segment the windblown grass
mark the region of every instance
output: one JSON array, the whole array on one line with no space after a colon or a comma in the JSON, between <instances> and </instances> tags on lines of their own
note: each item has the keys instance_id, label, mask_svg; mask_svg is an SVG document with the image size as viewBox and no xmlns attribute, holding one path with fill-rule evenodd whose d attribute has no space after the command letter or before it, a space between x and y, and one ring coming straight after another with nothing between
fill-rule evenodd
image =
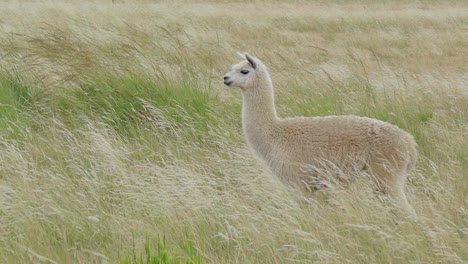
<instances>
[{"instance_id":1,"label":"windblown grass","mask_svg":"<svg viewBox=\"0 0 468 264\"><path fill-rule=\"evenodd\" d=\"M468 261L468 66L467 5L462 1L337 1L332 2L260 1L248 2L178 1L150 3L70 2L1 2L0 7L0 263L117 263L348 263L462 263ZM370 116L396 124L416 136L420 153L417 169L409 178L408 193L420 219L414 220L401 218L362 180L345 189L338 186L307 198L281 183L257 162L245 144L241 128L239 91L223 87L221 77L237 59L237 50L250 52L261 58L270 69L276 88L278 112L281 116L347 114Z\"/></svg>"}]
</instances>

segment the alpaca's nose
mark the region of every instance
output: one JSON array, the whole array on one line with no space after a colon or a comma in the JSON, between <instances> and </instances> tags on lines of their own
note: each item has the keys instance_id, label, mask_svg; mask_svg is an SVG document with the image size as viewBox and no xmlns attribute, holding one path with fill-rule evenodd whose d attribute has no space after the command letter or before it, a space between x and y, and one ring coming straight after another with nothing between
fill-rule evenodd
<instances>
[{"instance_id":1,"label":"alpaca's nose","mask_svg":"<svg viewBox=\"0 0 468 264\"><path fill-rule=\"evenodd\" d=\"M234 81L229 81L229 77L228 76L224 76L224 84L228 86L230 86L233 82Z\"/></svg>"}]
</instances>

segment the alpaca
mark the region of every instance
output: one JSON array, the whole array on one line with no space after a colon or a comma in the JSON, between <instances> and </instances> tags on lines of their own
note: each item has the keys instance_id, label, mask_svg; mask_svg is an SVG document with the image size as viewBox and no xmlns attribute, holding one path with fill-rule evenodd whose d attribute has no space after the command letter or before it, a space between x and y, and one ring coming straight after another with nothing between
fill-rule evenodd
<instances>
[{"instance_id":1,"label":"alpaca","mask_svg":"<svg viewBox=\"0 0 468 264\"><path fill-rule=\"evenodd\" d=\"M242 91L243 98L242 111L242 126L248 145L260 159L264 161L272 172L283 181L307 192L324 187L323 174L334 176L336 181L347 183L351 181L354 175L364 172L368 174L379 191L386 193L403 209L414 216L414 211L408 202L404 191L407 175L415 166L417 155L415 139L408 133L389 123L374 119L350 115L340 116L279 118L276 112L274 101L274 92L271 78L266 67L260 60L249 55L239 53L243 61L233 66L231 71L224 76L224 84L230 87L239 87Z\"/></svg>"}]
</instances>

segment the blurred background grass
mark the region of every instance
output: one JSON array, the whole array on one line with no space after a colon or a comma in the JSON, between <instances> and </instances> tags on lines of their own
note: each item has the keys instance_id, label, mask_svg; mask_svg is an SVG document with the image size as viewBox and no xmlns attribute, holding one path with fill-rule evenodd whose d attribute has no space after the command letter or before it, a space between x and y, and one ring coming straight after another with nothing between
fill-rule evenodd
<instances>
[{"instance_id":1,"label":"blurred background grass","mask_svg":"<svg viewBox=\"0 0 468 264\"><path fill-rule=\"evenodd\" d=\"M278 262L363 263L420 262L462 263L467 260L468 222L467 200L468 188L468 100L468 46L468 7L464 1L394 1L277 2L273 1L235 2L192 1L124 2L0 2L0 260L5 263L89 263L93 262L154 263L202 262L213 263L274 263ZM420 217L417 221L400 219L374 194L365 181L359 181L347 189L337 187L307 198L283 185L257 162L245 144L240 120L241 92L222 86L221 76L238 60L235 51L247 51L263 60L270 69L276 89L277 106L280 116L351 114L373 117L395 124L415 135L420 151L417 170L410 176L408 186L410 199Z\"/></svg>"}]
</instances>

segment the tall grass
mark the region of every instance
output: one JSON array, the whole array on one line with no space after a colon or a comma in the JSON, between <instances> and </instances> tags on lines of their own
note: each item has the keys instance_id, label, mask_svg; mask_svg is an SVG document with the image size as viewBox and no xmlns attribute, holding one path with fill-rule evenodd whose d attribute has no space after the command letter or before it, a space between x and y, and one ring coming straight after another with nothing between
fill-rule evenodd
<instances>
[{"instance_id":1,"label":"tall grass","mask_svg":"<svg viewBox=\"0 0 468 264\"><path fill-rule=\"evenodd\" d=\"M242 2L178 1L150 3L70 2L0 2L0 263L215 263L462 263L468 261L468 136L467 49L467 5L462 1L395 1L378 2L362 1L306 2ZM395 214L383 197L376 195L364 179L344 188L337 186L308 197L281 183L256 160L246 145L241 128L239 91L222 86L221 77L237 59L237 50L248 51L262 59L271 71L276 89L278 111L281 116L351 114L373 117L398 125L415 136L420 153L417 168L409 177L408 190L410 201L419 215L417 220L405 219Z\"/></svg>"}]
</instances>

